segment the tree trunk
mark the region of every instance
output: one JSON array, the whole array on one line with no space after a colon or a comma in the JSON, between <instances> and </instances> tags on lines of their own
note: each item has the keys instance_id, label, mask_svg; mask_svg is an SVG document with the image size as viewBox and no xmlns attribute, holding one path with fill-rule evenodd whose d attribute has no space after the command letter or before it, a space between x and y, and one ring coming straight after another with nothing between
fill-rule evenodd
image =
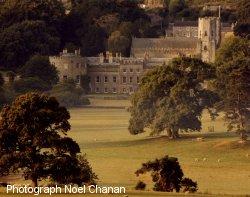
<instances>
[{"instance_id":1,"label":"tree trunk","mask_svg":"<svg viewBox=\"0 0 250 197\"><path fill-rule=\"evenodd\" d=\"M170 139L172 139L172 133L171 129L168 128L167 130L167 134Z\"/></svg>"},{"instance_id":2,"label":"tree trunk","mask_svg":"<svg viewBox=\"0 0 250 197\"><path fill-rule=\"evenodd\" d=\"M32 180L32 187L37 187L38 185L38 181L37 177L32 177L31 182Z\"/></svg>"},{"instance_id":3,"label":"tree trunk","mask_svg":"<svg viewBox=\"0 0 250 197\"><path fill-rule=\"evenodd\" d=\"M179 136L178 129L175 129L174 127L170 129L167 129L167 132L169 139L175 139L179 138Z\"/></svg>"}]
</instances>

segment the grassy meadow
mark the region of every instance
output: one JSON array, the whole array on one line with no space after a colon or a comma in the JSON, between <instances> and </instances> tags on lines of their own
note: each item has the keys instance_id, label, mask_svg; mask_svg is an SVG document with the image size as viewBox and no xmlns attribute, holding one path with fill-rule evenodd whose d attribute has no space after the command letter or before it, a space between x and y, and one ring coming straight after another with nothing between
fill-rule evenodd
<instances>
[{"instance_id":1,"label":"grassy meadow","mask_svg":"<svg viewBox=\"0 0 250 197\"><path fill-rule=\"evenodd\" d=\"M87 157L99 178L99 185L126 186L129 191L127 196L147 196L151 197L156 196L181 196L185 194L170 194L154 192L150 191L146 192L139 192L132 190L139 179L147 183L147 190L152 190L152 184L150 175L136 177L134 173L141 165L144 162L166 155L178 157L179 161L186 176L198 182L199 192L196 196L203 194L207 196L218 196L226 194L230 194L230 196L250 194L250 155L250 144L242 144L238 143L238 136L233 133L228 133L221 117L214 122L210 120L207 114L202 117L203 128L201 132L194 133L182 134L182 138L176 141L167 140L167 136L149 137L147 133L136 136L130 135L127 129L128 126L129 114L125 108L128 102L123 100L119 105L116 100L115 107L109 108L112 104L105 102L106 103L102 108L98 100L98 108L93 102L91 107L70 109L72 130L68 135L78 142L81 148L82 152L87 154ZM207 132L209 127L214 125L215 132ZM196 137L204 137L204 141L197 141ZM1 195L6 196L2 189ZM105 195L91 195L92 197ZM124 106L119 109L118 106ZM116 195L109 195L115 197Z\"/></svg>"}]
</instances>

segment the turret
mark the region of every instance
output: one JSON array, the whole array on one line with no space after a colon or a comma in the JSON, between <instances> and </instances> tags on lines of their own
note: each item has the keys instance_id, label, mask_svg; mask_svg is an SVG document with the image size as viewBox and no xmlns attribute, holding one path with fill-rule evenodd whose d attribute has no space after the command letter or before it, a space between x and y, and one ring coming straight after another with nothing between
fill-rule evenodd
<instances>
[{"instance_id":1,"label":"turret","mask_svg":"<svg viewBox=\"0 0 250 197\"><path fill-rule=\"evenodd\" d=\"M198 48L199 52L201 55L201 59L206 62L214 62L215 60L215 52L218 47L219 47L221 40L221 24L220 17L202 17L204 18L199 18L198 25L198 37L199 41Z\"/></svg>"}]
</instances>

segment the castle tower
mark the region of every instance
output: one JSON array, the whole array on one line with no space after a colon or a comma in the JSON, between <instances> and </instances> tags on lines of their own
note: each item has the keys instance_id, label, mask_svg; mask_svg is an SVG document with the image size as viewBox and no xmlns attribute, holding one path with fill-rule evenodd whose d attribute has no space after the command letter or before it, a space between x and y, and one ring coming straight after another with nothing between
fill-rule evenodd
<instances>
[{"instance_id":1,"label":"castle tower","mask_svg":"<svg viewBox=\"0 0 250 197\"><path fill-rule=\"evenodd\" d=\"M221 41L221 24L220 17L202 17L204 18L199 18L198 25L198 39L199 41L198 46L199 54L201 55L201 59L206 62L214 62L215 60L215 54L216 50L219 46Z\"/></svg>"}]
</instances>

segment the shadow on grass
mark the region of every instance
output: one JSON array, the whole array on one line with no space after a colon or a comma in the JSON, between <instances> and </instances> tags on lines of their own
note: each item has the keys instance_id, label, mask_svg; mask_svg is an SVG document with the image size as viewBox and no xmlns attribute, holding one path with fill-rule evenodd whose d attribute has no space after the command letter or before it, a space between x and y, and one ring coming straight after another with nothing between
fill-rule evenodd
<instances>
[{"instance_id":1,"label":"shadow on grass","mask_svg":"<svg viewBox=\"0 0 250 197\"><path fill-rule=\"evenodd\" d=\"M85 143L84 146L86 148L96 148L115 147L123 147L138 146L146 144L149 144L163 142L176 142L185 141L196 140L196 138L204 138L205 140L214 139L227 139L235 137L239 136L238 135L232 132L208 133L200 133L197 132L193 133L186 133L180 134L180 138L176 139L169 139L166 135L154 136L150 136L143 139L135 140L114 141L110 142L101 142Z\"/></svg>"}]
</instances>

